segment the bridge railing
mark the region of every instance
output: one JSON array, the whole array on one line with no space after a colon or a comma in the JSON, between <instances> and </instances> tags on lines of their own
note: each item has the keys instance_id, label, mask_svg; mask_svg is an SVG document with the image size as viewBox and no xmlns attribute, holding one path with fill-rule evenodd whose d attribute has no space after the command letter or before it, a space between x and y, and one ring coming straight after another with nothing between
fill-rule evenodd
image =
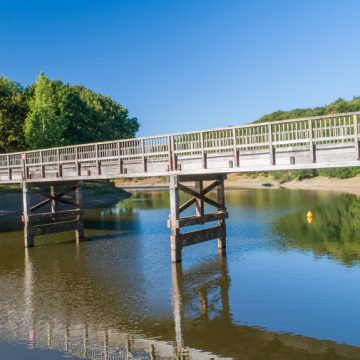
<instances>
[{"instance_id":1,"label":"bridge railing","mask_svg":"<svg viewBox=\"0 0 360 360\"><path fill-rule=\"evenodd\" d=\"M360 131L358 120L359 112L330 115L263 123L256 123L247 125L209 130L139 138L62 147L21 152L0 155L0 171L8 171L10 179L13 171L21 171L26 179L29 167L63 166L69 164L83 165L89 163L99 162L104 163L117 161L137 163L144 163L169 162L169 170L175 170L171 165L175 158L198 157L205 153L209 156L221 155L227 153L240 152L249 152L259 150L266 150L272 147L278 148L302 146L307 144L322 145L338 143L354 143L358 147L358 135Z\"/></svg>"}]
</instances>

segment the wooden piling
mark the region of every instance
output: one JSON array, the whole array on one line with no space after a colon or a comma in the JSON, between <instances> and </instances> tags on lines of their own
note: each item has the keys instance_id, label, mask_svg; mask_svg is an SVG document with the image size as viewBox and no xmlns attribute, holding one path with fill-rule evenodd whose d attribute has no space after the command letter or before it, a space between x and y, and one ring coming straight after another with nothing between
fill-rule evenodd
<instances>
[{"instance_id":1,"label":"wooden piling","mask_svg":"<svg viewBox=\"0 0 360 360\"><path fill-rule=\"evenodd\" d=\"M181 261L181 252L183 247L201 243L210 240L217 239L218 245L219 253L223 253L226 247L226 227L225 220L228 215L225 205L224 188L224 180L227 175L219 174L203 174L201 175L174 175L170 176L170 209L169 226L171 229L171 257L173 262L177 262ZM181 231L182 228L194 225L205 225L210 222L217 222L217 226L206 226L200 229L184 232ZM181 213L195 204L195 215L191 216L181 217ZM182 204L179 201L179 190L192 196L189 200ZM205 213L205 203L216 208L216 212ZM207 196L209 192L216 189L217 193L217 200L213 200ZM186 184L195 182L195 189ZM211 183L205 187L204 181Z\"/></svg>"},{"instance_id":2,"label":"wooden piling","mask_svg":"<svg viewBox=\"0 0 360 360\"><path fill-rule=\"evenodd\" d=\"M43 189L39 194L45 197L46 199L32 206L30 196L30 186L29 182L23 181L22 186L23 210L24 238L24 243L25 247L30 247L34 246L34 240L35 236L67 231L74 230L76 234L76 240L79 241L84 238L83 212L82 197L82 182L78 182L60 192L58 186L65 183L52 183L49 185L39 183L37 186ZM63 210L58 210L58 202L67 205L69 209ZM50 212L41 211L44 207L50 205ZM73 192L75 193L74 200L68 195ZM44 191L47 188L49 189L49 194Z\"/></svg>"},{"instance_id":3,"label":"wooden piling","mask_svg":"<svg viewBox=\"0 0 360 360\"><path fill-rule=\"evenodd\" d=\"M23 181L22 186L22 190L23 210L23 214L24 236L24 244L26 248L35 246L34 245L34 235L32 231L31 222L29 216L31 212L30 205L30 184L25 181Z\"/></svg>"}]
</instances>

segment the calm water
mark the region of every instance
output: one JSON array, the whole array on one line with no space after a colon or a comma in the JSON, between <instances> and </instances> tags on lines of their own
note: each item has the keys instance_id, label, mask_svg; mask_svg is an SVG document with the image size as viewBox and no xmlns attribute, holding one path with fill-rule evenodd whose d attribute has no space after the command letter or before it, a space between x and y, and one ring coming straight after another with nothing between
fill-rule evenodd
<instances>
[{"instance_id":1,"label":"calm water","mask_svg":"<svg viewBox=\"0 0 360 360\"><path fill-rule=\"evenodd\" d=\"M327 193L264 189L260 190L228 190L226 199L230 217L228 221L227 257L217 257L216 240L184 249L182 265L172 265L170 261L169 235L166 223L168 212L168 194L164 191L134 193L133 197L110 208L89 210L86 215L86 228L89 239L77 247L68 233L38 240L36 247L25 252L22 245L22 233L18 219L0 217L0 359L60 359L63 355L91 359L126 359L132 357L141 359L172 358L211 359L220 358L255 359L360 359L360 200L353 196ZM309 225L305 214L310 208L314 214L314 221Z\"/></svg>"}]
</instances>

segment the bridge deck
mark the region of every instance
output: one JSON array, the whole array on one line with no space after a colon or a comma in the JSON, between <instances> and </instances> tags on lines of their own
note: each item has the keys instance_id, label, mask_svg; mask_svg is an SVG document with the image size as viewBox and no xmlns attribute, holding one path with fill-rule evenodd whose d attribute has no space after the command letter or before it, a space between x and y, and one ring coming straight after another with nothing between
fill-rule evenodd
<instances>
[{"instance_id":1,"label":"bridge deck","mask_svg":"<svg viewBox=\"0 0 360 360\"><path fill-rule=\"evenodd\" d=\"M257 123L249 125L193 132L80 145L6 154L0 155L0 184L18 183L24 180L31 182L44 182L104 179L127 177L165 176L172 174L182 174L222 173L301 169L359 166L359 126L358 119L360 112L264 123Z\"/></svg>"}]
</instances>

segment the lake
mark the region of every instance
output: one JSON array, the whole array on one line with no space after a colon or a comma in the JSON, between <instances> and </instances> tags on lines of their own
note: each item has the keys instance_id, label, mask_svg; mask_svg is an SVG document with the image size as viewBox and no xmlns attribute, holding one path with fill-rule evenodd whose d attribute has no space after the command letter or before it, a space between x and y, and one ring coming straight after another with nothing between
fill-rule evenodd
<instances>
[{"instance_id":1,"label":"lake","mask_svg":"<svg viewBox=\"0 0 360 360\"><path fill-rule=\"evenodd\" d=\"M0 217L0 359L60 359L64 356L73 359L286 359L360 359L360 201L357 197L326 192L273 189L249 190L231 189L226 191L226 202L229 213L226 256L218 256L216 240L183 249L183 263L175 265L171 263L169 233L166 224L169 211L168 191L133 191L132 197L107 208L88 210L85 215L86 241L76 245L72 233L58 234L39 239L33 248L24 251L20 218ZM308 209L314 213L313 221L309 223L306 216Z\"/></svg>"}]
</instances>

